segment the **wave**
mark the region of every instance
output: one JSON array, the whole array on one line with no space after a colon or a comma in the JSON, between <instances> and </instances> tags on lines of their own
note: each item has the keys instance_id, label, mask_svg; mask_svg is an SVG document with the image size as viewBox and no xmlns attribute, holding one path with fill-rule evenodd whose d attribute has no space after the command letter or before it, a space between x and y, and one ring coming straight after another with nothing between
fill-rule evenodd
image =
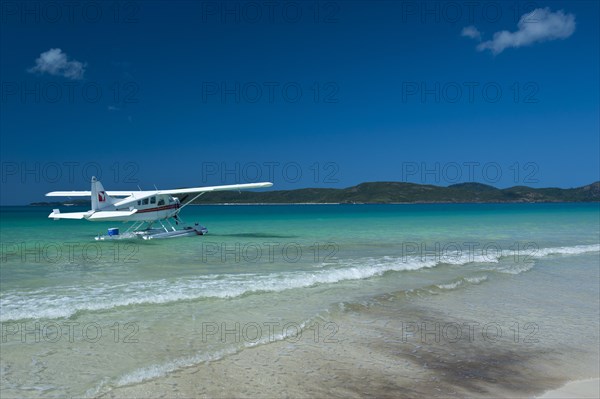
<instances>
[{"instance_id":1,"label":"wave","mask_svg":"<svg viewBox=\"0 0 600 399\"><path fill-rule=\"evenodd\" d=\"M476 276L462 277L449 282L429 285L423 287L407 289L389 293L380 294L365 300L349 302L345 301L337 303L337 309L343 313L348 312L359 312L369 308L374 305L379 305L384 304L395 298L399 298L422 297L432 295L437 295L444 292L466 287L470 285L478 285L488 280L488 275L478 275Z\"/></svg>"},{"instance_id":2,"label":"wave","mask_svg":"<svg viewBox=\"0 0 600 399\"><path fill-rule=\"evenodd\" d=\"M112 387L122 387L137 384L149 380L164 376L178 370L196 365L222 359L227 356L239 353L244 349L280 341L294 337L298 332L295 328L292 332L283 332L278 334L270 335L255 342L247 342L237 347L224 348L211 353L199 352L193 355L179 358L162 363L139 368L118 378L111 384L104 380L99 383L96 387L87 391L84 397L95 397L110 390L112 384ZM304 321L298 325L299 331L303 331L311 322L315 318Z\"/></svg>"},{"instance_id":3,"label":"wave","mask_svg":"<svg viewBox=\"0 0 600 399\"><path fill-rule=\"evenodd\" d=\"M331 284L348 280L359 280L379 276L390 271L416 270L437 266L435 261L400 261L394 258L353 261L356 266L332 268L314 271L263 274L211 275L200 277L172 280L143 281L117 285L104 284L91 287L65 287L32 291L25 293L15 293L3 294L0 298L2 308L1 321L41 318L68 318L80 311L95 311L112 309L116 307L146 304L162 304L180 301L208 298L232 298L256 292L278 292L291 289L311 287L320 284Z\"/></svg>"},{"instance_id":4,"label":"wave","mask_svg":"<svg viewBox=\"0 0 600 399\"><path fill-rule=\"evenodd\" d=\"M595 244L591 245L581 245L565 247L555 247L539 248L534 245L527 246L519 250L506 251L501 257L512 258L513 262L504 264L494 268L488 268L487 270L505 274L511 274L516 275L531 270L534 266L534 260L550 256L568 256L577 255L590 252L596 252L600 251L600 244Z\"/></svg>"},{"instance_id":5,"label":"wave","mask_svg":"<svg viewBox=\"0 0 600 399\"><path fill-rule=\"evenodd\" d=\"M531 256L536 257L544 257L550 255L575 255L589 252L593 252L600 251L600 244L594 244L592 245L581 245L566 247L557 247L541 248L536 250Z\"/></svg>"},{"instance_id":6,"label":"wave","mask_svg":"<svg viewBox=\"0 0 600 399\"><path fill-rule=\"evenodd\" d=\"M443 284L436 284L435 287L441 290L453 290L466 284L479 284L487 280L488 276L484 275L483 276L465 277L459 279L452 282L447 283Z\"/></svg>"},{"instance_id":7,"label":"wave","mask_svg":"<svg viewBox=\"0 0 600 399\"><path fill-rule=\"evenodd\" d=\"M100 311L125 306L149 304L163 304L181 301L209 298L232 298L259 292L279 292L292 289L305 288L325 284L333 284L345 281L370 279L390 272L413 271L435 267L441 264L462 265L475 262L482 263L498 263L502 257L515 256L515 251L500 252L485 256L466 253L450 258L390 257L356 259L343 261L343 265L329 266L311 271L281 272L266 274L253 274L249 273L230 275L223 274L171 280L141 281L115 285L101 284L85 287L75 286L47 288L28 292L10 292L0 294L0 303L2 307L0 322L42 318L46 319L67 318L84 311ZM538 258L553 255L570 255L600 251L600 245L577 245L579 246L544 248L528 252L528 260L488 270L516 274L532 269L533 263L530 258ZM452 284L462 284L454 282L446 287L452 289Z\"/></svg>"}]
</instances>

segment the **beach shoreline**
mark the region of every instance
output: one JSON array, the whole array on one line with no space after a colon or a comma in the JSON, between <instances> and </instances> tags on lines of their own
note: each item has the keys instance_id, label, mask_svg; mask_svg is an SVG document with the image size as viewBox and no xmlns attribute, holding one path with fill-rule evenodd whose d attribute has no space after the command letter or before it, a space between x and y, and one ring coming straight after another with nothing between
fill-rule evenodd
<instances>
[{"instance_id":1,"label":"beach shoreline","mask_svg":"<svg viewBox=\"0 0 600 399\"><path fill-rule=\"evenodd\" d=\"M465 346L460 349L434 345L418 345L414 342L398 342L399 323L390 320L382 321L380 312L374 317L355 314L333 319L340 330L335 342L315 341L311 331L307 330L301 340L287 339L244 349L212 361L207 361L114 388L95 397L112 399L136 397L152 398L271 397L288 397L292 398L319 397L359 398L367 396L388 398L443 397L459 398L470 397L552 398L591 398L598 397L593 385L598 379L569 381L560 374L558 364L547 366L552 360L552 356L547 357L536 352L534 356L522 355L515 349ZM418 317L416 308L412 317ZM144 370L151 373L157 370Z\"/></svg>"},{"instance_id":2,"label":"beach shoreline","mask_svg":"<svg viewBox=\"0 0 600 399\"><path fill-rule=\"evenodd\" d=\"M577 380L597 375L598 354L580 343L567 349L562 338L553 336L565 324L550 313L536 313L533 308L516 310L519 304L532 304L531 299L539 297L539 293L530 289L540 275L534 271L522 274L519 281L509 278L496 279L493 285L488 280L460 289L446 290L443 295L422 296L418 293L407 296L405 292L383 295L331 308L319 321L322 327L329 323L336 326L334 340L324 339L329 336L323 328L321 339L315 339L313 326L307 325L300 340L290 337L259 345L247 347L240 351L171 371L157 367L136 371L120 385L100 394L98 398L161 397L178 398L201 397L322 397L359 398L367 396L390 398L437 397L452 398L474 397L549 398L568 397L583 398L596 397L591 385L598 379ZM474 327L459 340L454 340L449 331L464 324ZM485 298L498 297L514 284L513 290L522 296L510 295L502 301L485 302ZM531 332L526 326L533 321L540 328L535 342L527 342ZM502 339L490 339L494 329L486 327L496 326L506 331ZM428 331L425 335L409 333L416 326ZM515 322L520 326L523 335L515 339ZM558 279L550 289L559 293L561 284ZM580 330L581 336L598 333L589 326L589 331ZM438 325L442 335L436 337L434 332ZM467 307L459 305L464 303L475 304Z\"/></svg>"}]
</instances>

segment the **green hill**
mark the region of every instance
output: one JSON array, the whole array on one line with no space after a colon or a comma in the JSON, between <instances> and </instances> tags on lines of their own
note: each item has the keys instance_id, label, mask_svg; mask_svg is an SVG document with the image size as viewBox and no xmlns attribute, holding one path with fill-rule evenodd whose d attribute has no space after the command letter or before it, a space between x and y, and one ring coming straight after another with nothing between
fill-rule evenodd
<instances>
[{"instance_id":1,"label":"green hill","mask_svg":"<svg viewBox=\"0 0 600 399\"><path fill-rule=\"evenodd\" d=\"M600 181L582 187L566 189L556 188L534 188L523 186L518 186L502 189L479 183L465 183L455 184L447 187L398 182L369 182L342 189L326 188L308 188L293 190L283 190L252 192L247 191L237 192L218 192L208 193L195 200L194 204L235 203L264 203L268 204L313 203L475 203L498 202L504 203L539 202L593 202L600 201ZM38 202L30 205L61 205L61 202ZM69 201L78 205L89 204L89 200L83 200Z\"/></svg>"},{"instance_id":2,"label":"green hill","mask_svg":"<svg viewBox=\"0 0 600 399\"><path fill-rule=\"evenodd\" d=\"M198 204L221 203L474 203L497 202L589 202L600 201L600 182L577 188L566 189L554 188L534 188L522 186L500 189L488 185L477 183L465 183L457 184L446 187L397 182L370 182L342 189L320 188L255 192L216 192L206 194L194 202Z\"/></svg>"}]
</instances>

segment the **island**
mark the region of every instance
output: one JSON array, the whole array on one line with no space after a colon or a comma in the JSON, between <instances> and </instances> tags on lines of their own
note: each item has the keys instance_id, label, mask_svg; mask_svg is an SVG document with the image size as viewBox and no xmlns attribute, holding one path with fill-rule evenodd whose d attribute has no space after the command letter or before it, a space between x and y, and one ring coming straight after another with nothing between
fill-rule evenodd
<instances>
[{"instance_id":1,"label":"island","mask_svg":"<svg viewBox=\"0 0 600 399\"><path fill-rule=\"evenodd\" d=\"M556 188L534 188L526 186L517 186L501 189L481 183L460 183L445 187L441 186L403 182L367 182L346 188L306 188L290 190L279 190L255 192L213 192L196 199L192 204L383 204L426 203L529 203L552 202L600 202L600 181L587 185L570 189ZM31 206L61 206L64 202L33 202ZM89 199L68 201L70 205L88 205Z\"/></svg>"}]
</instances>

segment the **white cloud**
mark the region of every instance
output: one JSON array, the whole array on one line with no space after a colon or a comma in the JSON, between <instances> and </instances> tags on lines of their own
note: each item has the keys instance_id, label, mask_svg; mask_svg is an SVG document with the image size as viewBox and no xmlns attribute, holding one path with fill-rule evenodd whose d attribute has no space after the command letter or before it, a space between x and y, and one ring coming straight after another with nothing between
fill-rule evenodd
<instances>
[{"instance_id":1,"label":"white cloud","mask_svg":"<svg viewBox=\"0 0 600 399\"><path fill-rule=\"evenodd\" d=\"M527 46L539 42L567 38L572 35L575 29L575 16L572 14L566 14L561 10L553 13L549 8L538 8L527 14L522 15L518 23L518 29L516 32L502 31L497 32L493 35L493 39L480 43L476 49L480 51L489 50L494 54L499 54L507 48Z\"/></svg>"},{"instance_id":2,"label":"white cloud","mask_svg":"<svg viewBox=\"0 0 600 399\"><path fill-rule=\"evenodd\" d=\"M481 40L481 34L478 29L474 26L463 27L461 34L461 36L463 36L478 40Z\"/></svg>"},{"instance_id":3,"label":"white cloud","mask_svg":"<svg viewBox=\"0 0 600 399\"><path fill-rule=\"evenodd\" d=\"M53 75L61 76L75 80L79 80L82 79L85 71L86 64L75 60L69 60L66 54L59 48L53 48L45 52L41 53L35 62L37 64L33 67L26 70L31 73L46 73Z\"/></svg>"}]
</instances>

